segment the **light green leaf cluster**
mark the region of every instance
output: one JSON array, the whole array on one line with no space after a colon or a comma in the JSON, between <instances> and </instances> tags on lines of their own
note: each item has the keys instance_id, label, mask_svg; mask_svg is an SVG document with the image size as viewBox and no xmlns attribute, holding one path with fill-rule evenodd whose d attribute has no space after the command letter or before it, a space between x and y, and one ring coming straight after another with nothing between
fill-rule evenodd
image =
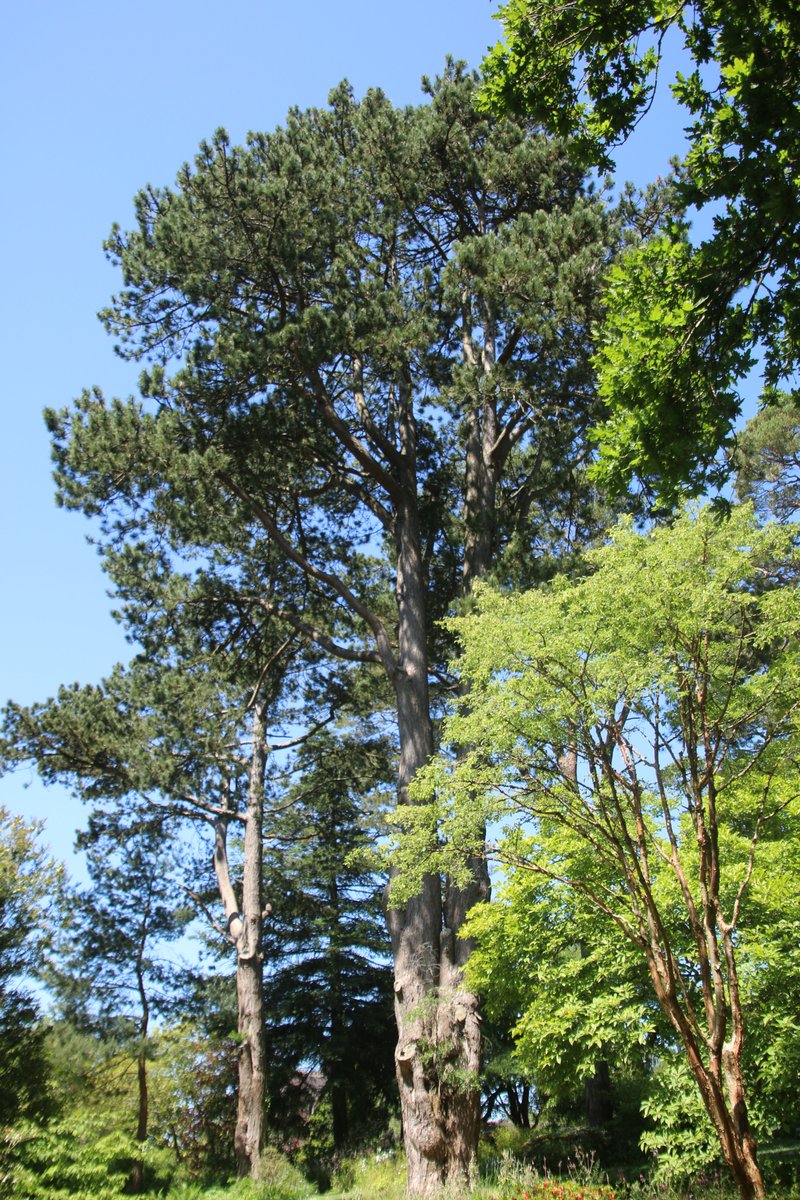
<instances>
[{"instance_id":1,"label":"light green leaf cluster","mask_svg":"<svg viewBox=\"0 0 800 1200\"><path fill-rule=\"evenodd\" d=\"M692 4L645 3L542 0L513 0L500 9L505 37L486 58L483 100L489 109L533 114L546 127L571 136L584 159L607 169L614 149L648 113L663 65L665 36L670 29L682 44L687 70L676 73L670 89L687 114L689 148L680 169L675 195L682 214L714 205L714 233L686 257L685 233L678 227L647 250L631 253L609 297L609 323L604 342L624 341L597 359L611 415L600 442L605 483L623 490L633 478L657 490L670 505L685 485L696 493L705 479L717 484L731 463L714 459L715 450L730 451L734 419L741 405L735 391L754 341L761 344L766 400L783 381L795 381L800 348L797 296L798 232L800 228L800 108L800 17L796 5L779 0L743 5L736 0L705 0ZM671 276L663 293L658 290L659 275ZM663 345L653 316L661 312ZM692 305L691 321L684 321L684 304ZM632 368L641 390L629 385ZM674 273L676 254L685 259Z\"/></svg>"},{"instance_id":2,"label":"light green leaf cluster","mask_svg":"<svg viewBox=\"0 0 800 1200\"><path fill-rule=\"evenodd\" d=\"M59 885L63 872L40 845L38 839L42 827L41 823L29 822L14 816L4 807L0 807L0 945L4 951L3 966L9 963L11 949L29 937L42 918L47 905ZM2 974L13 973L4 969Z\"/></svg>"},{"instance_id":3,"label":"light green leaf cluster","mask_svg":"<svg viewBox=\"0 0 800 1200\"><path fill-rule=\"evenodd\" d=\"M631 129L652 95L658 64L656 46L642 46L641 31L651 33L657 38L674 19L674 7L653 2L637 5L634 17L630 6L619 0L602 5L557 5L545 2L531 3L527 0L510 0L499 9L505 36L489 53L483 65L485 80L482 102L487 108L532 112L542 121L574 136L578 146L588 158L606 154L606 148ZM575 61L580 47L589 60L584 73ZM596 45L603 48L600 65L589 56Z\"/></svg>"},{"instance_id":4,"label":"light green leaf cluster","mask_svg":"<svg viewBox=\"0 0 800 1200\"><path fill-rule=\"evenodd\" d=\"M117 1130L109 1132L98 1126L97 1117L76 1115L44 1127L21 1125L5 1130L2 1151L8 1195L15 1200L112 1200L123 1195L133 1160L140 1152L133 1138Z\"/></svg>"},{"instance_id":5,"label":"light green leaf cluster","mask_svg":"<svg viewBox=\"0 0 800 1200\"><path fill-rule=\"evenodd\" d=\"M633 707L642 727L653 720L656 703L662 718L678 722L678 693L683 673L707 638L709 686L718 715L743 743L753 731L744 719L749 708L762 712L774 692L774 718L787 719L798 696L795 682L797 594L789 585L760 590L759 585L795 559L789 532L775 527L758 530L749 510L742 508L722 524L707 510L686 514L671 527L644 536L626 522L615 528L607 545L589 557L592 573L578 583L558 582L546 589L511 596L479 587L474 613L449 622L463 652L455 666L472 690L446 728L449 744L470 748L455 763L442 756L415 786L416 797L429 803L401 818L418 852L441 853L445 845L467 850L474 846L479 822L513 812L566 814L574 791L559 766L559 756L582 731L589 735L617 712L623 702ZM774 642L769 668L742 657L742 630L750 654ZM586 812L593 812L591 791L586 793ZM732 768L734 744L722 771Z\"/></svg>"},{"instance_id":6,"label":"light green leaf cluster","mask_svg":"<svg viewBox=\"0 0 800 1200\"><path fill-rule=\"evenodd\" d=\"M785 1128L800 1074L800 1034L797 1023L800 993L800 818L786 806L758 848L758 868L744 906L738 951L742 989L748 1016L748 1076L753 1080L751 1109L753 1123L760 1135L772 1135ZM775 804L791 800L785 784L777 789ZM735 819L725 832L726 840L737 832Z\"/></svg>"},{"instance_id":7,"label":"light green leaf cluster","mask_svg":"<svg viewBox=\"0 0 800 1200\"><path fill-rule=\"evenodd\" d=\"M654 1074L651 1092L643 1104L643 1112L653 1124L641 1137L641 1147L655 1155L656 1177L684 1179L690 1174L701 1171L714 1161L718 1153L718 1142L684 1058L676 1055L668 1055L662 1060Z\"/></svg>"},{"instance_id":8,"label":"light green leaf cluster","mask_svg":"<svg viewBox=\"0 0 800 1200\"><path fill-rule=\"evenodd\" d=\"M49 1110L51 1104L44 1047L44 1029L37 1002L26 986L32 977L41 976L45 949L55 933L54 902L61 893L64 881L62 868L53 861L39 842L42 824L17 818L0 805L0 1126L25 1117L35 1117Z\"/></svg>"},{"instance_id":9,"label":"light green leaf cluster","mask_svg":"<svg viewBox=\"0 0 800 1200\"><path fill-rule=\"evenodd\" d=\"M770 1059L768 1028L772 1028L788 1061L795 1062L799 1047L785 1023L785 1005L770 1024L761 994L770 991L783 941L768 934L783 902L796 915L795 893L777 859L783 851L789 871L797 840L800 735L797 558L789 528L760 527L744 505L722 522L707 507L686 512L670 526L642 534L628 521L613 530L605 546L591 555L587 577L518 595L479 588L475 611L450 623L462 651L456 667L470 689L445 727L445 743L462 750L457 758L444 751L413 786L418 806L405 812L398 856L406 874L420 879L431 863L457 877L467 856L478 852L481 827L490 821L489 854L509 872L498 907L476 911L469 924L479 943L471 967L473 982L496 1008L521 1013L515 1032L523 1059L548 1077L583 1075L603 1048L630 1064L660 1022L646 974L641 906L647 895L692 989L695 948L687 930L687 894L700 906L703 889L697 819L712 780L720 858L720 915L737 920L745 997L763 1015L753 1021L752 1055L765 1065ZM615 966L600 987L598 981L608 962Z\"/></svg>"},{"instance_id":10,"label":"light green leaf cluster","mask_svg":"<svg viewBox=\"0 0 800 1200\"><path fill-rule=\"evenodd\" d=\"M660 489L663 500L674 503L681 489L670 490L669 480L678 480L696 494L704 491L721 444L729 443L740 403L734 386L752 364L746 348L721 336L719 326L708 328L708 301L697 282L697 252L691 248L684 228L678 226L630 251L610 272L604 297L605 318L597 330L598 348L594 358L600 394L607 404L606 415L593 432L601 455L592 472L604 485L621 493L633 477Z\"/></svg>"},{"instance_id":11,"label":"light green leaf cluster","mask_svg":"<svg viewBox=\"0 0 800 1200\"><path fill-rule=\"evenodd\" d=\"M646 1045L653 1032L656 1010L647 993L646 973L636 950L573 889L522 869L507 871L492 904L476 907L469 918L466 934L477 940L467 968L470 982L483 997L487 1016L499 1022L516 1013L516 1023L512 1030L518 1067L534 1078L538 1090L549 1095L573 1095L593 1073L599 1059L613 1064L614 1073L639 1074L647 1057Z\"/></svg>"}]
</instances>

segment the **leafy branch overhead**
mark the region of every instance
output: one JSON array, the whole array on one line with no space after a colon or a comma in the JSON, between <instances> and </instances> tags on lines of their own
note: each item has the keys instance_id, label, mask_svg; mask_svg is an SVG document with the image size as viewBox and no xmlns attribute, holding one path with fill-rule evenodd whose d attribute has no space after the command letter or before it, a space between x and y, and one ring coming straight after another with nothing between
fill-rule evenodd
<instances>
[{"instance_id":1,"label":"leafy branch overhead","mask_svg":"<svg viewBox=\"0 0 800 1200\"><path fill-rule=\"evenodd\" d=\"M660 242L628 253L609 292L597 365L611 417L601 429L599 477L619 490L636 478L671 503L686 485L694 494L729 470L734 424L742 406L737 386L758 355L763 357L763 399L769 402L780 385L795 388L800 345L797 297L800 238L800 108L800 16L795 5L778 0L747 6L732 0L706 0L699 4L640 4L512 0L501 8L506 37L487 57L483 103L494 110L530 113L546 127L572 136L586 163L611 166L614 147L645 120L662 73L667 46L682 43L682 66L669 86L687 117L688 150L677 174L676 195L681 213L707 209L713 220L713 234L691 247L680 224ZM621 369L622 348L633 352L633 370Z\"/></svg>"}]
</instances>

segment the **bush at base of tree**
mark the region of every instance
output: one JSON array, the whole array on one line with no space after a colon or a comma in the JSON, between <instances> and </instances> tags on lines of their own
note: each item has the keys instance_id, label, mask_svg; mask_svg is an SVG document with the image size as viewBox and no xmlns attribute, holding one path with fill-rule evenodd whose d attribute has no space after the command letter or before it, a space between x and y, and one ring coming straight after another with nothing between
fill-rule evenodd
<instances>
[{"instance_id":1,"label":"bush at base of tree","mask_svg":"<svg viewBox=\"0 0 800 1200\"><path fill-rule=\"evenodd\" d=\"M130 1176L133 1162L141 1153L133 1137L117 1129L103 1131L94 1115L72 1115L45 1126L23 1123L4 1131L0 1162L0 1177L8 1190L3 1193L15 1200L114 1200L123 1193ZM164 1177L162 1155L156 1153L148 1163L152 1170L158 1164L162 1184L170 1178L171 1170Z\"/></svg>"}]
</instances>

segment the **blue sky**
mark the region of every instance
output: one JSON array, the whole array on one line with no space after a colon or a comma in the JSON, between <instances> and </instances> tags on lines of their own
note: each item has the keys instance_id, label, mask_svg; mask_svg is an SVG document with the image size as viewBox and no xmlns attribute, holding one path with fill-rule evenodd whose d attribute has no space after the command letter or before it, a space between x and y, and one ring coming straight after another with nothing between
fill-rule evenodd
<instances>
[{"instance_id":1,"label":"blue sky","mask_svg":"<svg viewBox=\"0 0 800 1200\"><path fill-rule=\"evenodd\" d=\"M86 542L86 521L55 507L42 409L67 405L83 388L98 384L109 395L134 391L138 368L120 361L96 316L120 281L103 256L102 243L113 222L130 225L133 196L145 183L168 184L204 137L223 125L237 142L251 129L268 129L281 122L290 106L323 105L331 87L347 76L358 94L379 85L398 104L418 101L420 76L438 72L447 53L477 66L487 46L499 36L492 0L315 0L229 0L225 7L202 0L76 0L68 5L33 0L6 15L0 62L4 178L0 248L5 277L0 314L3 344L1 393L3 438L0 442L0 551L4 568L0 600L0 698L26 703L52 695L61 682L94 682L130 652L112 618L98 559ZM47 839L58 857L67 857L82 808L59 789L45 790L27 774L0 780L0 801L15 811L47 819ZM665 92L646 124L620 157L620 174L642 184L653 178L682 147L680 119Z\"/></svg>"}]
</instances>

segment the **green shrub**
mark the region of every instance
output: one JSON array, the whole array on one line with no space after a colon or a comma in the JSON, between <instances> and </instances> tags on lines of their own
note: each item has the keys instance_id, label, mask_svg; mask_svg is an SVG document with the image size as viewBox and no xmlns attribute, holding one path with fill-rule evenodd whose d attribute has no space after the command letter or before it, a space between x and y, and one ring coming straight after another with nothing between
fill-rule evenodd
<instances>
[{"instance_id":1,"label":"green shrub","mask_svg":"<svg viewBox=\"0 0 800 1200\"><path fill-rule=\"evenodd\" d=\"M242 1179L228 1185L207 1187L189 1182L183 1182L174 1186L163 1196L163 1200L305 1200L314 1194L313 1189L298 1170L282 1156L267 1148L262 1157L262 1176L261 1180Z\"/></svg>"},{"instance_id":2,"label":"green shrub","mask_svg":"<svg viewBox=\"0 0 800 1200\"><path fill-rule=\"evenodd\" d=\"M26 1200L117 1200L127 1183L138 1148L134 1139L118 1131L105 1132L98 1130L92 1117L73 1117L44 1126L20 1124L3 1132L0 1173L4 1194Z\"/></svg>"}]
</instances>

